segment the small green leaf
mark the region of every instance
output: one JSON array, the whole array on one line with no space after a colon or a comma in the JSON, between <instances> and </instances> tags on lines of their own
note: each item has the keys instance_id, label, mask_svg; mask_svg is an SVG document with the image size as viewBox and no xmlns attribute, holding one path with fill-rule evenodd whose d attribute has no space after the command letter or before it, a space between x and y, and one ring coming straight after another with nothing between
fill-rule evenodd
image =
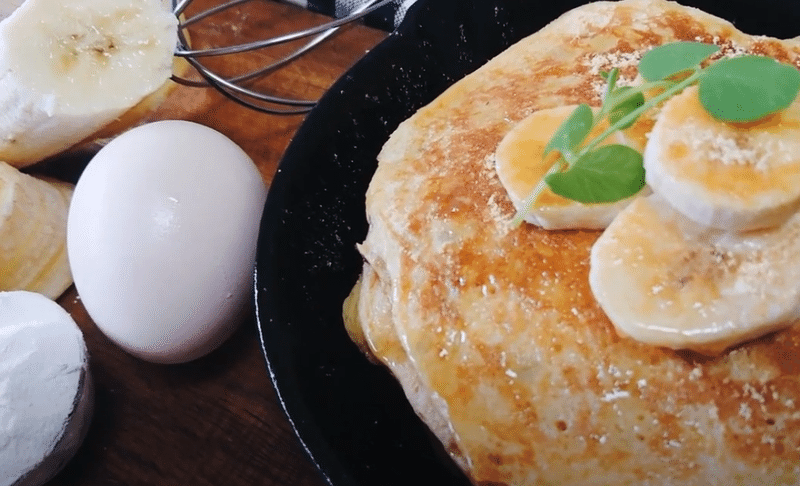
<instances>
[{"instance_id":1,"label":"small green leaf","mask_svg":"<svg viewBox=\"0 0 800 486\"><path fill-rule=\"evenodd\" d=\"M619 78L619 68L613 68L604 78L607 84L606 87L605 96L606 98L615 90L617 82Z\"/></svg>"},{"instance_id":2,"label":"small green leaf","mask_svg":"<svg viewBox=\"0 0 800 486\"><path fill-rule=\"evenodd\" d=\"M645 181L642 155L630 147L615 144L603 146L582 156L568 171L548 175L545 180L553 192L564 197L586 204L593 203L614 202L634 195L644 186Z\"/></svg>"},{"instance_id":3,"label":"small green leaf","mask_svg":"<svg viewBox=\"0 0 800 486\"><path fill-rule=\"evenodd\" d=\"M585 104L580 104L569 117L565 119L556 131L548 143L544 150L544 157L554 150L558 151L562 154L571 153L575 147L582 143L591 130L593 123L593 113L590 107Z\"/></svg>"},{"instance_id":4,"label":"small green leaf","mask_svg":"<svg viewBox=\"0 0 800 486\"><path fill-rule=\"evenodd\" d=\"M638 70L642 77L648 81L656 81L665 79L682 72L694 69L705 59L719 50L717 45L696 42L675 42L653 48L644 55L639 63Z\"/></svg>"},{"instance_id":5,"label":"small green leaf","mask_svg":"<svg viewBox=\"0 0 800 486\"><path fill-rule=\"evenodd\" d=\"M789 65L780 63L771 58L751 55L717 61L705 70L699 82L699 97L703 106L709 114L722 121L737 122L745 122L754 121L786 108L794 101L800 90L800 71Z\"/></svg>"},{"instance_id":6,"label":"small green leaf","mask_svg":"<svg viewBox=\"0 0 800 486\"><path fill-rule=\"evenodd\" d=\"M620 87L612 93L611 102L614 103L609 115L609 119L612 125L617 124L623 118L640 107L646 102L644 96L640 91L630 87ZM636 117L629 122L623 125L618 126L618 130L623 130L631 126L636 121Z\"/></svg>"}]
</instances>

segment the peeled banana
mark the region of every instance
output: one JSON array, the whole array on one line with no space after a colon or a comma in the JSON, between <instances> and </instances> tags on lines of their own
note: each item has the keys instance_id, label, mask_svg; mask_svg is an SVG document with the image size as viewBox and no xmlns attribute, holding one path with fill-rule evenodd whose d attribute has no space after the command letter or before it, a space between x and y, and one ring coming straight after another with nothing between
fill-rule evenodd
<instances>
[{"instance_id":1,"label":"peeled banana","mask_svg":"<svg viewBox=\"0 0 800 486\"><path fill-rule=\"evenodd\" d=\"M536 111L515 125L499 144L495 153L496 172L516 209L521 210L528 196L556 159L558 153L552 152L543 158L545 147L563 121L573 112L576 106L570 105ZM612 203L585 204L567 199L552 192L549 188L545 188L534 206L525 216L525 221L547 229L601 229L606 227L620 210L630 203L631 198ZM604 141L603 145L614 143L627 145L639 151L643 150L646 140L646 134L652 125L652 120L644 118L627 129L616 132ZM607 128L608 123L600 123L588 136L592 138Z\"/></svg>"},{"instance_id":2,"label":"peeled banana","mask_svg":"<svg viewBox=\"0 0 800 486\"><path fill-rule=\"evenodd\" d=\"M723 123L712 118L700 104L697 87L691 87L671 99L664 105L652 130L644 155L646 181L653 191L660 194L677 210L689 218L701 224L731 231L744 231L767 228L779 225L792 215L800 206L800 99L796 100L789 108L759 121L745 124Z\"/></svg>"},{"instance_id":3,"label":"peeled banana","mask_svg":"<svg viewBox=\"0 0 800 486\"><path fill-rule=\"evenodd\" d=\"M26 290L40 293L55 300L73 283L66 252L66 232L68 208L73 189L70 183L40 179L23 173L8 164L0 162L0 291L15 290Z\"/></svg>"},{"instance_id":4,"label":"peeled banana","mask_svg":"<svg viewBox=\"0 0 800 486\"><path fill-rule=\"evenodd\" d=\"M69 2L58 0L26 0L0 23L0 159L16 167L26 166L58 153L90 137L119 118L167 83L173 69L173 55L177 41L177 19L161 0L84 0Z\"/></svg>"}]
</instances>

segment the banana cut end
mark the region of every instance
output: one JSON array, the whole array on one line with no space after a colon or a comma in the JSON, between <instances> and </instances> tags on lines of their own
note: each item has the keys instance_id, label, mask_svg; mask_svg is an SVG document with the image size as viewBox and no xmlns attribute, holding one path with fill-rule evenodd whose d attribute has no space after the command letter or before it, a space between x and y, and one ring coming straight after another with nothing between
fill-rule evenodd
<instances>
[{"instance_id":1,"label":"banana cut end","mask_svg":"<svg viewBox=\"0 0 800 486\"><path fill-rule=\"evenodd\" d=\"M83 0L63 3L52 0L26 0L0 23L0 105L4 114L0 121L0 159L16 167L25 167L62 152L86 140L114 134L133 124L158 105L174 87L169 80L177 64L181 70L183 60L175 61L174 54L177 38L178 20L161 0Z\"/></svg>"}]
</instances>

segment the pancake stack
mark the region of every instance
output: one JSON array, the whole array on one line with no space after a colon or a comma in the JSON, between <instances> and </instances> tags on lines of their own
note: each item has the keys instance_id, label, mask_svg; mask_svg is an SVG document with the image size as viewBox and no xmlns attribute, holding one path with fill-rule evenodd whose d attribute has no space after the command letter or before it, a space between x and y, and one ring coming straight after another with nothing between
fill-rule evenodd
<instances>
[{"instance_id":1,"label":"pancake stack","mask_svg":"<svg viewBox=\"0 0 800 486\"><path fill-rule=\"evenodd\" d=\"M800 67L800 42L745 35L723 19L665 0L625 0L618 2L595 2L568 12L538 32L522 40L455 85L399 126L379 154L379 165L365 198L370 231L359 248L365 260L362 276L345 308L349 333L367 354L393 371L414 408L473 482L480 485L597 484L677 485L800 484L800 326L794 325L711 356L646 344L619 334L594 298L588 282L590 251L601 230L545 230L530 224L510 225L516 211L496 173L494 153L501 140L518 122L537 110L581 103L599 106L604 85L599 73L619 67L621 82L636 82L638 61L649 48L681 39L720 45L719 57L749 51Z\"/></svg>"}]
</instances>

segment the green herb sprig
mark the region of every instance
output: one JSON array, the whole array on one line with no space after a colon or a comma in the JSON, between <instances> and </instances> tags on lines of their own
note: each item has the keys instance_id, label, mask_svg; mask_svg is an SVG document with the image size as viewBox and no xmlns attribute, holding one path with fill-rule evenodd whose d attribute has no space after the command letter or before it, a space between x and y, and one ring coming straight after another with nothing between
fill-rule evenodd
<instances>
[{"instance_id":1,"label":"green herb sprig","mask_svg":"<svg viewBox=\"0 0 800 486\"><path fill-rule=\"evenodd\" d=\"M741 123L755 121L786 108L795 100L800 90L800 70L767 57L748 55L719 60L704 68L700 65L719 50L719 46L697 42L674 42L651 49L640 60L638 70L645 82L638 86L617 86L620 71L616 68L602 74L606 82L602 106L596 113L586 104L580 104L558 128L545 148L544 157L554 151L558 152L558 158L531 192L512 221L515 226L521 223L546 187L560 196L586 204L618 201L636 194L645 184L642 154L622 144L598 145L615 132L630 127L642 114L697 82L700 103L709 114L720 121ZM608 128L591 140L587 140L588 135L606 118L609 124ZM643 93L658 89L659 94L646 100Z\"/></svg>"}]
</instances>

